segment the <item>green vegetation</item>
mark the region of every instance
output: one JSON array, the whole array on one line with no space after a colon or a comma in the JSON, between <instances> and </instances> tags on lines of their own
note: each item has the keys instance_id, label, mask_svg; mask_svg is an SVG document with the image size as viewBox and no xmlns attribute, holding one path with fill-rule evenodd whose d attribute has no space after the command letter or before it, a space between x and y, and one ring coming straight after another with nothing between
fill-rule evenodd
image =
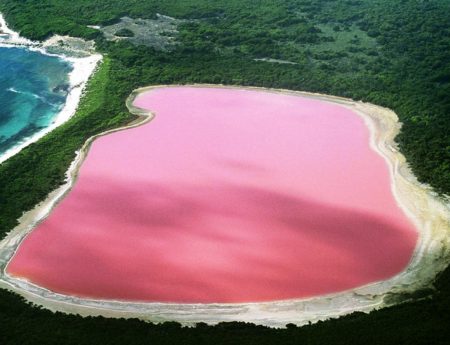
<instances>
[{"instance_id":1,"label":"green vegetation","mask_svg":"<svg viewBox=\"0 0 450 345\"><path fill-rule=\"evenodd\" d=\"M129 29L125 28L123 28L119 30L115 33L115 36L120 37L132 37L134 36L134 32Z\"/></svg>"},{"instance_id":2,"label":"green vegetation","mask_svg":"<svg viewBox=\"0 0 450 345\"><path fill-rule=\"evenodd\" d=\"M314 0L229 0L225 1L209 0L126 0L1 0L0 7L10 25L29 38L42 39L57 33L95 39L98 48L106 57L89 86L75 117L37 143L33 144L0 166L0 238L12 228L23 211L28 210L64 180L64 174L77 149L92 134L127 123L132 118L125 106L125 98L136 87L154 84L187 83L217 83L277 87L326 93L367 101L394 109L404 124L398 143L419 179L433 186L437 192L450 194L450 46L450 2L446 0ZM243 324L223 324L213 328L202 325L197 329L181 328L174 323L158 326L132 320L111 320L100 318L83 318L52 313L27 306L15 296L5 291L0 291L0 327L8 331L0 332L1 344L62 344L114 343L195 344L209 343L272 344L276 343L335 344L361 343L372 344L443 344L449 342L450 300L448 269L437 282L437 289L431 300L410 303L366 315L358 313L344 318L298 329L274 330ZM98 31L85 25L105 25L117 22L121 16L155 19L157 12L180 19L190 19L179 26L178 46L170 53L143 46L136 46L124 40L107 42ZM296 63L284 64L260 61L254 59L277 59Z\"/></svg>"}]
</instances>

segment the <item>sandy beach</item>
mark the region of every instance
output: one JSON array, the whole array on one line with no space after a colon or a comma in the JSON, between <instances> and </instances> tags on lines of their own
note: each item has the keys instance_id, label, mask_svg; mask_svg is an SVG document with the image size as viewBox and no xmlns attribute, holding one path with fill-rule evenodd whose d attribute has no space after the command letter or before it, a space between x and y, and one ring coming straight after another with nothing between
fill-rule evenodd
<instances>
[{"instance_id":1,"label":"sandy beach","mask_svg":"<svg viewBox=\"0 0 450 345\"><path fill-rule=\"evenodd\" d=\"M371 133L371 147L384 157L389 167L392 191L398 204L414 223L419 234L419 239L416 249L408 267L402 272L391 279L371 284L340 293L312 298L258 303L212 304L134 303L85 299L58 294L37 286L24 280L14 278L4 273L6 266L23 239L51 210L70 190L76 179L78 171L89 149L90 145L97 137L108 134L114 131L102 133L88 140L78 154L68 171L66 184L54 191L43 201L32 210L23 215L18 226L0 243L0 266L1 270L0 285L18 293L28 300L51 310L84 315L101 315L111 317L135 317L155 322L171 320L190 325L200 321L214 324L223 321L243 321L275 327L282 327L288 323L303 324L340 316L356 311L367 312L408 299L407 294L422 288L429 287L437 273L444 269L449 259L448 243L450 207L434 194L430 188L418 182L411 172L403 155L397 150L394 140L401 126L396 115L391 110L370 104L343 98L304 92L256 88L235 88L247 89L296 95L340 104L352 110L363 118ZM131 112L139 116L137 120L125 127L114 130L122 130L148 122L152 119L152 114L131 105L138 94L161 86L153 86L134 91L127 100L127 105ZM219 85L192 85L202 87L226 87Z\"/></svg>"},{"instance_id":2,"label":"sandy beach","mask_svg":"<svg viewBox=\"0 0 450 345\"><path fill-rule=\"evenodd\" d=\"M70 88L64 106L54 119L52 124L34 135L28 138L17 146L13 147L0 156L0 164L17 153L25 147L38 140L57 127L61 125L71 118L75 113L84 90L89 79L102 59L102 55L86 51L81 57L78 51L68 49L66 54L55 54L48 52L51 48L58 45L60 41L68 41L70 38L57 36L56 39L52 38L42 43L38 42L34 42L22 37L16 32L9 29L2 15L0 13L0 29L5 35L4 37L0 36L0 47L25 47L31 50L38 51L43 54L55 56L70 62L73 68L68 77Z\"/></svg>"}]
</instances>

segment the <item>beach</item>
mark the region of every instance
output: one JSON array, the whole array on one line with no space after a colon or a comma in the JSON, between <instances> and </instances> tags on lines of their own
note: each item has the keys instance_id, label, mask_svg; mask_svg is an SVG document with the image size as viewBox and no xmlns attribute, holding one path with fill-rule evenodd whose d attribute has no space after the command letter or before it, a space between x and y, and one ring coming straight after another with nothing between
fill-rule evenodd
<instances>
[{"instance_id":1,"label":"beach","mask_svg":"<svg viewBox=\"0 0 450 345\"><path fill-rule=\"evenodd\" d=\"M382 155L388 164L392 183L391 188L398 204L414 223L419 232L419 241L409 265L403 272L390 279L340 293L306 299L256 303L206 304L138 303L84 299L57 294L34 285L24 280L15 279L5 274L5 267L24 237L53 207L71 189L83 160L94 138L86 143L69 169L66 184L50 194L48 198L22 217L19 225L0 243L2 276L0 285L17 292L36 304L42 305L49 309L86 315L101 315L113 317L136 317L155 322L170 320L191 324L202 321L212 324L223 321L244 321L276 327L281 327L290 322L300 325L346 314L355 311L368 311L404 300L404 295L429 286L436 274L444 268L448 261L449 206L433 194L430 188L419 183L412 174L404 158L395 147L394 139L401 127L396 115L388 109L364 103L337 97L285 90L276 90L253 88L244 89L256 90L302 96L327 102L334 102L349 108L361 116L370 130L372 148ZM138 89L128 99L127 104L131 112L140 116L137 122L129 126L137 126L151 119L152 115L143 110L132 106L133 101L140 93L157 87ZM216 85L199 85L199 87L225 87ZM108 131L97 136L106 135L113 131Z\"/></svg>"},{"instance_id":2,"label":"beach","mask_svg":"<svg viewBox=\"0 0 450 345\"><path fill-rule=\"evenodd\" d=\"M0 47L22 47L48 55L52 56L56 56L69 62L74 67L68 77L70 86L64 106L61 110L55 117L51 125L33 135L4 153L0 157L0 164L17 153L25 147L38 140L54 129L67 121L74 115L84 90L89 79L102 59L100 54L92 52L85 52L81 56L79 51L73 51L73 55L70 48L63 54L56 54L49 52L53 47L58 46L60 40L67 40L67 38L59 37L56 41L53 37L43 43L31 41L22 37L17 33L9 29L2 15L0 13L0 29L5 35L0 37Z\"/></svg>"}]
</instances>

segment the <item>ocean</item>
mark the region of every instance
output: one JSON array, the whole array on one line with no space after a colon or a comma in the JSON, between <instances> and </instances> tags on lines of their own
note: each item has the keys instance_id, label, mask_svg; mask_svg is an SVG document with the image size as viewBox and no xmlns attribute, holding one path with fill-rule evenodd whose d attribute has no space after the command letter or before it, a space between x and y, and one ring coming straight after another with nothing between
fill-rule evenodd
<instances>
[{"instance_id":1,"label":"ocean","mask_svg":"<svg viewBox=\"0 0 450 345\"><path fill-rule=\"evenodd\" d=\"M21 144L34 135L52 124L58 114L64 105L70 88L69 79L69 74L72 70L71 63L58 57L47 55L21 47L0 47L0 157L8 151Z\"/></svg>"}]
</instances>

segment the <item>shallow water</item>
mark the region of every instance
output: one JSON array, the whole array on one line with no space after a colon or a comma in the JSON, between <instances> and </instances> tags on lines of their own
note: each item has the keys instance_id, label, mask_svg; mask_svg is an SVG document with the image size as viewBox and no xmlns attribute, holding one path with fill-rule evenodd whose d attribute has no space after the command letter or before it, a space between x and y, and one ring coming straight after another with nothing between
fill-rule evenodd
<instances>
[{"instance_id":1,"label":"shallow water","mask_svg":"<svg viewBox=\"0 0 450 345\"><path fill-rule=\"evenodd\" d=\"M23 48L7 47L0 47L0 156L10 149L19 144L51 124L55 117L64 105L68 91L68 73L73 69L69 63L57 57L45 55L39 52Z\"/></svg>"},{"instance_id":2,"label":"shallow water","mask_svg":"<svg viewBox=\"0 0 450 345\"><path fill-rule=\"evenodd\" d=\"M134 105L155 111L156 118L144 126L115 133L96 140L83 164L75 187L46 220L26 238L8 267L8 272L58 292L94 298L171 302L255 302L306 297L341 291L391 277L406 267L414 249L418 234L392 197L387 164L369 145L369 131L359 116L342 106L301 97L262 92L230 89L180 87L156 89L137 98Z\"/></svg>"}]
</instances>

